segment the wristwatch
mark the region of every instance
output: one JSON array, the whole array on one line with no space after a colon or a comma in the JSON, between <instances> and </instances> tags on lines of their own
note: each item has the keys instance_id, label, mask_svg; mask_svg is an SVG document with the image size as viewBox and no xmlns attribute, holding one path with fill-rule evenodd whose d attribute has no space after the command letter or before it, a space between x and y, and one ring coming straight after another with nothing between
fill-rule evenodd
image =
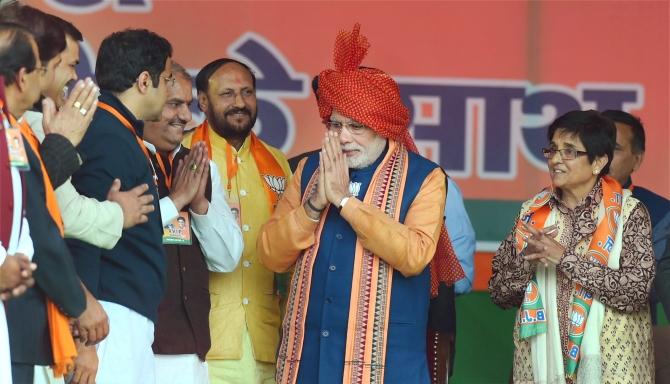
<instances>
[{"instance_id":1,"label":"wristwatch","mask_svg":"<svg viewBox=\"0 0 670 384\"><path fill-rule=\"evenodd\" d=\"M344 206L347 202L349 200L350 196L344 196L340 201L338 205L338 210L340 210L341 211Z\"/></svg>"}]
</instances>

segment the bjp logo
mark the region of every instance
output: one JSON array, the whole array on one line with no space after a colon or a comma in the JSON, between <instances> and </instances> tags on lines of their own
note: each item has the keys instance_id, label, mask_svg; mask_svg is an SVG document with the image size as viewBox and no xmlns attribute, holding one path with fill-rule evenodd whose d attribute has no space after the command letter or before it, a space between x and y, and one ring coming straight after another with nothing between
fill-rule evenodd
<instances>
[{"instance_id":1,"label":"bjp logo","mask_svg":"<svg viewBox=\"0 0 670 384\"><path fill-rule=\"evenodd\" d=\"M280 196L282 195L285 189L285 185L286 179L285 177L269 175L262 175L265 181L271 189L275 193Z\"/></svg>"},{"instance_id":2,"label":"bjp logo","mask_svg":"<svg viewBox=\"0 0 670 384\"><path fill-rule=\"evenodd\" d=\"M535 304L539 299L539 291L537 285L533 283L530 283L526 288L526 292L524 300L524 304L529 305Z\"/></svg>"},{"instance_id":3,"label":"bjp logo","mask_svg":"<svg viewBox=\"0 0 670 384\"><path fill-rule=\"evenodd\" d=\"M586 320L588 313L586 307L579 303L574 303L573 309L570 318L572 324L572 328L571 335L578 336L583 335L585 328L586 324Z\"/></svg>"}]
</instances>

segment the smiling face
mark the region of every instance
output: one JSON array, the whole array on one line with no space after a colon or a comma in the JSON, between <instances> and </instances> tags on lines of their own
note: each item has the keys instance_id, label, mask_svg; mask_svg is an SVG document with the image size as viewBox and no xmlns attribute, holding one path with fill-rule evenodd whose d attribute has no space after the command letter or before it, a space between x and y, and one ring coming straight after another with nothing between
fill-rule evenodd
<instances>
[{"instance_id":1,"label":"smiling face","mask_svg":"<svg viewBox=\"0 0 670 384\"><path fill-rule=\"evenodd\" d=\"M67 91L67 87L77 80L76 66L79 64L79 44L70 35L66 35L66 48L60 55L61 61L55 69L54 79L48 87L44 95L54 100L57 106L60 107L65 104L65 98Z\"/></svg>"},{"instance_id":2,"label":"smiling face","mask_svg":"<svg viewBox=\"0 0 670 384\"><path fill-rule=\"evenodd\" d=\"M159 152L169 153L176 148L182 141L185 126L191 121L192 117L190 106L193 100L192 91L192 82L177 73L174 86L168 86L168 97L162 112L160 121L156 122L149 122L145 123L145 139L154 145Z\"/></svg>"},{"instance_id":3,"label":"smiling face","mask_svg":"<svg viewBox=\"0 0 670 384\"><path fill-rule=\"evenodd\" d=\"M571 194L579 199L583 198L590 192L597 180L598 174L607 162L607 156L596 157L593 162L589 162L587 155L579 155L572 159L568 160L562 158L561 154L557 152L554 156L548 159L548 167L553 186L565 193ZM568 133L559 128L553 135L549 148L560 150L568 148L574 149L578 151L586 152L585 146L576 134Z\"/></svg>"},{"instance_id":4,"label":"smiling face","mask_svg":"<svg viewBox=\"0 0 670 384\"><path fill-rule=\"evenodd\" d=\"M337 111L333 110L330 117L330 122L340 122L343 126L339 133L339 138L348 168L359 169L367 167L376 161L384 150L386 143L386 138L379 135L372 129L364 126L354 120L343 115Z\"/></svg>"},{"instance_id":5,"label":"smiling face","mask_svg":"<svg viewBox=\"0 0 670 384\"><path fill-rule=\"evenodd\" d=\"M45 63L43 60L41 64L41 69L37 70L40 74L40 84L41 94L45 96L49 93L49 89L53 84L55 79L56 69L60 64L62 60L60 53Z\"/></svg>"},{"instance_id":6,"label":"smiling face","mask_svg":"<svg viewBox=\"0 0 670 384\"><path fill-rule=\"evenodd\" d=\"M236 63L226 63L219 68L210 76L207 92L199 94L200 109L206 114L208 121L214 130L221 136L229 140L236 140L243 141L250 133L255 123L257 115L257 101L252 76L246 68Z\"/></svg>"},{"instance_id":7,"label":"smiling face","mask_svg":"<svg viewBox=\"0 0 670 384\"><path fill-rule=\"evenodd\" d=\"M164 69L160 74L157 80L158 84L155 84L153 79L147 75L148 81L148 85L146 88L144 109L141 117L137 116L145 121L159 121L161 117L162 111L168 97L168 88L172 87L173 83L172 65L172 61L170 57L167 57Z\"/></svg>"}]
</instances>

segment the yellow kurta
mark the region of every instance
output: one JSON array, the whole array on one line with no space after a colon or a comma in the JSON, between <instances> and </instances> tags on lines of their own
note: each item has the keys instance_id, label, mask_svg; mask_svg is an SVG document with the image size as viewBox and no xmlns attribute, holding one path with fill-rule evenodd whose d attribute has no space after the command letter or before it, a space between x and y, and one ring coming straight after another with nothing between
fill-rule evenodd
<instances>
[{"instance_id":1,"label":"yellow kurta","mask_svg":"<svg viewBox=\"0 0 670 384\"><path fill-rule=\"evenodd\" d=\"M250 151L250 137L246 139L239 151L233 149L233 160L238 162L238 173L232 180L230 193L225 190L228 182L225 150L227 142L209 127L209 136L212 147L212 159L218 166L225 195L232 208L236 205L240 206L241 226L244 243L244 250L239 264L233 272L225 273L210 272L210 280L209 284L211 303L210 320L211 348L207 356L207 360L238 359L242 358L242 340L245 323L248 330L253 347L254 356L258 361L275 363L279 340L279 328L281 323L278 297L275 292L274 283L274 273L265 268L257 259L256 250L256 240L261 227L271 216L271 207L254 159ZM287 175L286 184L291 173L285 155L279 150L264 143ZM190 148L192 133L184 137L184 145Z\"/></svg>"}]
</instances>

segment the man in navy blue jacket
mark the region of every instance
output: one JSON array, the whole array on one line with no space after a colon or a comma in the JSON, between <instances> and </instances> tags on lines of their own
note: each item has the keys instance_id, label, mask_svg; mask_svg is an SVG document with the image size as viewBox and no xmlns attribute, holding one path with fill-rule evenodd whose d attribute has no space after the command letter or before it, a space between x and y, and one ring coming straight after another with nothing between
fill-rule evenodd
<instances>
[{"instance_id":1,"label":"man in navy blue jacket","mask_svg":"<svg viewBox=\"0 0 670 384\"><path fill-rule=\"evenodd\" d=\"M96 64L96 77L101 91L96 114L78 149L84 160L82 167L72 177L73 184L81 194L105 201L108 190L114 179L120 179L122 187L147 183L154 198L154 211L147 215L147 222L125 230L116 246L110 250L104 250L79 241L69 241L79 275L86 286L100 300L111 322L109 336L96 347L79 346L80 362L99 359L96 382L154 383L154 373L152 345L158 306L163 294L165 282L165 258L162 242L162 229L154 171L150 164L147 151L142 141L143 121L158 120L167 97L167 88L174 83L171 66L172 47L166 39L149 30L129 30L112 33L101 43ZM82 374L80 364L75 371L76 375Z\"/></svg>"}]
</instances>

